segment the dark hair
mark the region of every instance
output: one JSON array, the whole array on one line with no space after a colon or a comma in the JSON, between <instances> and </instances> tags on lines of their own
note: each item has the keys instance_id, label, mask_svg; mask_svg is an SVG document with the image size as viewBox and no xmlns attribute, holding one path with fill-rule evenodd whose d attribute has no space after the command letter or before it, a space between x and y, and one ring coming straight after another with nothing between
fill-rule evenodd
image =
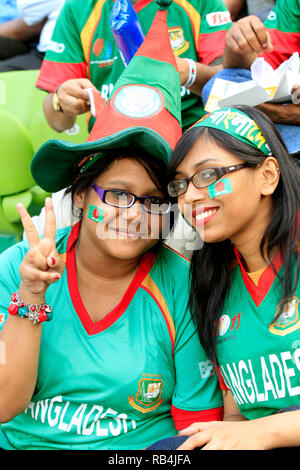
<instances>
[{"instance_id":1,"label":"dark hair","mask_svg":"<svg viewBox=\"0 0 300 470\"><path fill-rule=\"evenodd\" d=\"M236 108L249 115L257 124L268 144L273 155L277 160L280 170L280 179L277 187L272 196L273 201L272 218L262 238L260 245L260 252L263 257L274 268L271 261L271 255L275 247L279 249L283 259L284 275L280 279L282 287L282 302L277 317L282 313L284 306L288 299L295 291L299 278L299 270L300 258L297 252L297 243L300 238L299 210L300 206L300 170L294 159L289 155L282 139L277 129L268 117L258 110L247 106L236 106ZM197 327L200 340L208 356L215 364L217 363L216 348L218 321L221 315L227 293L230 287L232 267L235 260L234 247L230 240L214 243L204 243L201 249L193 252L190 273L191 279L190 302L190 308ZM258 149L241 141L222 131L210 128L192 127L180 139L175 149L169 165L169 179L173 178L175 170L198 139L204 133L221 147L248 163L258 165L264 161L266 155ZM267 260L264 254L266 248Z\"/></svg>"},{"instance_id":2,"label":"dark hair","mask_svg":"<svg viewBox=\"0 0 300 470\"><path fill-rule=\"evenodd\" d=\"M87 192L91 189L91 185L98 176L110 168L116 160L133 159L137 161L144 168L155 185L162 191L165 199L170 200L167 190L168 177L167 166L162 160L156 158L144 151L137 153L127 148L119 148L108 151L105 151L105 153L79 177L75 174L73 175L74 179L74 183L66 189L65 196L71 193L72 201L72 209L73 217L76 217L73 199L74 193L81 190ZM172 229L174 222L174 217L170 213L170 230ZM82 216L82 211L80 217Z\"/></svg>"}]
</instances>

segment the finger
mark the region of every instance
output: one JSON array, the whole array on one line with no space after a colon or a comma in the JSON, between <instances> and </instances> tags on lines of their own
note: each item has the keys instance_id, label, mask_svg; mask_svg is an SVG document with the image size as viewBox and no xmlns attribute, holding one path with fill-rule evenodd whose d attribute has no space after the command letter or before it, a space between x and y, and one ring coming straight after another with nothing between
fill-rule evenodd
<instances>
[{"instance_id":1,"label":"finger","mask_svg":"<svg viewBox=\"0 0 300 470\"><path fill-rule=\"evenodd\" d=\"M248 53L252 52L261 53L263 49L262 46L255 33L255 30L252 28L251 24L246 24L243 28L236 32L233 36L240 50L244 53Z\"/></svg>"},{"instance_id":2,"label":"finger","mask_svg":"<svg viewBox=\"0 0 300 470\"><path fill-rule=\"evenodd\" d=\"M25 267L24 265L21 275L22 279L27 283L31 283L33 282L36 284L40 282L47 284L49 284L55 282L61 278L61 274L55 271L44 271L32 266L28 265L26 265Z\"/></svg>"},{"instance_id":3,"label":"finger","mask_svg":"<svg viewBox=\"0 0 300 470\"><path fill-rule=\"evenodd\" d=\"M51 252L47 258L47 264L50 269L54 270L59 273L62 274L65 268L65 263L61 256L58 254L56 250L52 252Z\"/></svg>"},{"instance_id":4,"label":"finger","mask_svg":"<svg viewBox=\"0 0 300 470\"><path fill-rule=\"evenodd\" d=\"M266 29L264 25L258 17L254 16L252 17L251 18L250 25L255 36L256 40L255 44L258 44L259 49L265 49L270 41L271 43L271 38Z\"/></svg>"},{"instance_id":5,"label":"finger","mask_svg":"<svg viewBox=\"0 0 300 470\"><path fill-rule=\"evenodd\" d=\"M86 96L82 99L71 95L66 95L66 94L60 99L60 103L62 108L65 113L67 113L75 115L81 114L88 111L89 109L89 104L88 95L86 92Z\"/></svg>"},{"instance_id":6,"label":"finger","mask_svg":"<svg viewBox=\"0 0 300 470\"><path fill-rule=\"evenodd\" d=\"M55 241L56 231L56 221L55 214L51 198L47 197L45 200L45 218L44 237L42 238L46 239L47 238L53 241Z\"/></svg>"},{"instance_id":7,"label":"finger","mask_svg":"<svg viewBox=\"0 0 300 470\"><path fill-rule=\"evenodd\" d=\"M36 228L30 216L25 207L22 203L19 203L15 205L20 216L23 227L30 247L31 248L35 246L40 243L40 237Z\"/></svg>"},{"instance_id":8,"label":"finger","mask_svg":"<svg viewBox=\"0 0 300 470\"><path fill-rule=\"evenodd\" d=\"M196 433L200 432L216 424L215 420L210 422L200 422L194 423L187 428L184 429L178 432L179 435L192 435Z\"/></svg>"},{"instance_id":9,"label":"finger","mask_svg":"<svg viewBox=\"0 0 300 470\"><path fill-rule=\"evenodd\" d=\"M211 435L208 431L202 431L204 432L194 434L181 444L176 450L192 450L198 447L202 447L204 445L208 442L209 442Z\"/></svg>"},{"instance_id":10,"label":"finger","mask_svg":"<svg viewBox=\"0 0 300 470\"><path fill-rule=\"evenodd\" d=\"M78 82L79 86L83 89L87 88L91 88L98 91L97 87L89 80L87 79L80 79Z\"/></svg>"},{"instance_id":11,"label":"finger","mask_svg":"<svg viewBox=\"0 0 300 470\"><path fill-rule=\"evenodd\" d=\"M265 46L265 50L268 52L272 52L274 49L271 36L269 32L267 31L266 30L267 38L267 45Z\"/></svg>"},{"instance_id":12,"label":"finger","mask_svg":"<svg viewBox=\"0 0 300 470\"><path fill-rule=\"evenodd\" d=\"M24 261L25 265L29 265L33 267L44 271L48 270L48 266L47 261L45 255L41 252L39 244L38 246L34 247L28 251L24 258Z\"/></svg>"}]
</instances>

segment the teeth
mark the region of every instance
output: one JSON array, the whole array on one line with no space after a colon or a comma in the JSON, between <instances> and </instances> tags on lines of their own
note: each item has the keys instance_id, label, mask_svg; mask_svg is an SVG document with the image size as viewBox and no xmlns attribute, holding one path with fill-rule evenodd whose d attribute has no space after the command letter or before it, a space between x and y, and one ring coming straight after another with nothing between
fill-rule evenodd
<instances>
[{"instance_id":1,"label":"teeth","mask_svg":"<svg viewBox=\"0 0 300 470\"><path fill-rule=\"evenodd\" d=\"M213 210L209 210L196 215L196 219L197 221L205 219L205 218L210 216L211 215L216 213L217 211L217 209L211 209Z\"/></svg>"}]
</instances>

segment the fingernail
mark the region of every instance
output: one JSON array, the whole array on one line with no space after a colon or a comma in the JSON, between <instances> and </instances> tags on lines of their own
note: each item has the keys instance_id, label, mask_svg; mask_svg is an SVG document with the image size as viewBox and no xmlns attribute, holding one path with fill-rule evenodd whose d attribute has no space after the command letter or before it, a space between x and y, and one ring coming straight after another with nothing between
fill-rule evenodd
<instances>
[{"instance_id":1,"label":"fingernail","mask_svg":"<svg viewBox=\"0 0 300 470\"><path fill-rule=\"evenodd\" d=\"M55 274L55 279L60 279L60 275L58 273L56 276Z\"/></svg>"},{"instance_id":2,"label":"fingernail","mask_svg":"<svg viewBox=\"0 0 300 470\"><path fill-rule=\"evenodd\" d=\"M54 265L56 261L54 257L51 257L51 261L52 265Z\"/></svg>"}]
</instances>

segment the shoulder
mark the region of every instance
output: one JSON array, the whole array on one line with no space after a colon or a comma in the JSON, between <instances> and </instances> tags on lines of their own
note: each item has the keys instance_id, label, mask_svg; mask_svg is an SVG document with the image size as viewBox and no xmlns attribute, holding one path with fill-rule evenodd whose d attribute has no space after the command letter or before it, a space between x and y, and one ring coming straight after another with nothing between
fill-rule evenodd
<instances>
[{"instance_id":1,"label":"shoulder","mask_svg":"<svg viewBox=\"0 0 300 470\"><path fill-rule=\"evenodd\" d=\"M189 291L189 277L190 263L188 260L168 246L163 245L158 249L155 261L148 275L147 280L151 279L151 283L156 285L156 289L159 289L164 298L172 303L174 300L174 296L177 297L178 295L183 296Z\"/></svg>"},{"instance_id":2,"label":"shoulder","mask_svg":"<svg viewBox=\"0 0 300 470\"><path fill-rule=\"evenodd\" d=\"M167 274L168 270L170 275L174 274L174 270L177 270L177 275L179 270L188 273L190 268L190 261L185 257L181 254L169 246L164 244L162 244L158 251L157 258L157 262L161 264L161 265Z\"/></svg>"}]
</instances>

